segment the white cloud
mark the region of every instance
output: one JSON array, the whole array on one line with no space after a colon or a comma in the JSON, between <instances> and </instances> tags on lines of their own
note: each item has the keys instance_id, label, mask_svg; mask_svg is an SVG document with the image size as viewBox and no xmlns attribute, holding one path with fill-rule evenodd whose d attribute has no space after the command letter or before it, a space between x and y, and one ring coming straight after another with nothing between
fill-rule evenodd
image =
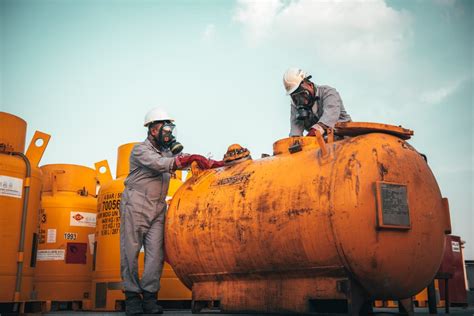
<instances>
[{"instance_id":1,"label":"white cloud","mask_svg":"<svg viewBox=\"0 0 474 316\"><path fill-rule=\"evenodd\" d=\"M458 90L459 87L471 77L464 77L457 80L455 80L435 89L430 90L422 92L420 96L420 101L427 104L432 105L439 103Z\"/></svg>"},{"instance_id":2,"label":"white cloud","mask_svg":"<svg viewBox=\"0 0 474 316\"><path fill-rule=\"evenodd\" d=\"M352 1L330 0L276 0L262 1L240 0L233 19L242 24L245 38L253 45L258 45L267 41L276 40L296 49L303 49L317 54L320 58L350 63L360 61L387 62L395 59L411 38L411 17L408 13L396 10L390 7L382 0L356 0Z\"/></svg>"},{"instance_id":3,"label":"white cloud","mask_svg":"<svg viewBox=\"0 0 474 316\"><path fill-rule=\"evenodd\" d=\"M206 41L210 41L211 40L215 37L216 31L215 25L213 24L208 24L205 29L202 33L201 36L202 40Z\"/></svg>"}]
</instances>

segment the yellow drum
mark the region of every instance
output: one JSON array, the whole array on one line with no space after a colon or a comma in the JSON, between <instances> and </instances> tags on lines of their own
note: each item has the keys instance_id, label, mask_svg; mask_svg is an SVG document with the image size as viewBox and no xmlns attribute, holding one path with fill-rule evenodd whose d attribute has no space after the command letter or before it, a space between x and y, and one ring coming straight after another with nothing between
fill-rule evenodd
<instances>
[{"instance_id":1,"label":"yellow drum","mask_svg":"<svg viewBox=\"0 0 474 316\"><path fill-rule=\"evenodd\" d=\"M92 258L95 236L97 198L96 197L96 173L94 169L82 166L67 164L52 164L40 167L43 172L42 208L40 214L40 235L37 256L37 265L35 273L35 287L36 299L44 301L88 301L90 293Z\"/></svg>"},{"instance_id":2,"label":"yellow drum","mask_svg":"<svg viewBox=\"0 0 474 316\"><path fill-rule=\"evenodd\" d=\"M121 310L121 303L124 299L120 273L120 205L121 195L124 189L124 182L129 172L129 159L131 151L136 143L127 143L118 148L116 179L112 179L107 161L102 161L95 164L99 174L99 179L101 186L98 196L95 263L94 267L92 284L93 306L94 310ZM182 301L191 299L191 293L179 280L170 266L165 263L161 280L161 286L159 294L159 300ZM182 183L181 172L178 171L171 179L167 199L169 200ZM143 273L143 251L139 257L139 275Z\"/></svg>"},{"instance_id":3,"label":"yellow drum","mask_svg":"<svg viewBox=\"0 0 474 316\"><path fill-rule=\"evenodd\" d=\"M0 260L0 302L16 302L28 300L32 297L33 283L33 270L36 264L37 224L40 205L41 173L38 164L50 139L49 135L36 131L25 156L24 149L26 130L26 122L20 118L4 112L0 112L0 238L0 243L2 247L2 260Z\"/></svg>"}]
</instances>

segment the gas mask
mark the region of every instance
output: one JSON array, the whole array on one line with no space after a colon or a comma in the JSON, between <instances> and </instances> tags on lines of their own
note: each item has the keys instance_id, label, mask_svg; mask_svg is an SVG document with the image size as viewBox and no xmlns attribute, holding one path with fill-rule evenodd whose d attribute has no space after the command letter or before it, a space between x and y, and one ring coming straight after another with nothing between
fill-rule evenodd
<instances>
[{"instance_id":1,"label":"gas mask","mask_svg":"<svg viewBox=\"0 0 474 316\"><path fill-rule=\"evenodd\" d=\"M303 121L309 118L313 114L312 111L311 106L314 101L313 100L309 91L305 89L302 89L302 90L292 94L291 97L296 107L296 119L299 120Z\"/></svg>"},{"instance_id":2,"label":"gas mask","mask_svg":"<svg viewBox=\"0 0 474 316\"><path fill-rule=\"evenodd\" d=\"M183 149L183 145L180 143L176 141L176 125L170 122L164 122L164 123L160 128L160 129L156 138L157 142L159 145L164 147L165 148L169 148L173 154L174 155L179 154Z\"/></svg>"},{"instance_id":3,"label":"gas mask","mask_svg":"<svg viewBox=\"0 0 474 316\"><path fill-rule=\"evenodd\" d=\"M300 87L298 90L291 94L291 97L296 108L297 113L296 114L296 119L304 121L314 115L312 111L312 106L317 99L317 97L312 96L311 92L304 88Z\"/></svg>"}]
</instances>

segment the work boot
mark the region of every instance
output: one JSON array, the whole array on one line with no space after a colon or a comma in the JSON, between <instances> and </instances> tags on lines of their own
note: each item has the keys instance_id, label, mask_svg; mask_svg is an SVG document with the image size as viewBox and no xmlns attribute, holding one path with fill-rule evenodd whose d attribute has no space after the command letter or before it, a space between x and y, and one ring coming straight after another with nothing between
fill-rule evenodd
<instances>
[{"instance_id":1,"label":"work boot","mask_svg":"<svg viewBox=\"0 0 474 316\"><path fill-rule=\"evenodd\" d=\"M149 314L162 314L163 310L161 306L157 304L157 292L150 292L144 291L143 294L143 307L144 313Z\"/></svg>"},{"instance_id":2,"label":"work boot","mask_svg":"<svg viewBox=\"0 0 474 316\"><path fill-rule=\"evenodd\" d=\"M129 316L143 314L142 300L140 294L135 292L133 292L125 291L125 307L126 315Z\"/></svg>"}]
</instances>

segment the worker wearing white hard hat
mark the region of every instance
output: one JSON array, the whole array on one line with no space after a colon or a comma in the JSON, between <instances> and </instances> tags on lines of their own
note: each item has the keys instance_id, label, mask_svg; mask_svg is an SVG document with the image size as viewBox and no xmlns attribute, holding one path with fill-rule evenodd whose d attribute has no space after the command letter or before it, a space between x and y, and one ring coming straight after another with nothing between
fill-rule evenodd
<instances>
[{"instance_id":1,"label":"worker wearing white hard hat","mask_svg":"<svg viewBox=\"0 0 474 316\"><path fill-rule=\"evenodd\" d=\"M318 130L323 136L328 128L333 128L337 122L346 122L351 121L351 117L346 111L339 93L334 88L324 85L316 85L310 80L311 76L299 68L290 68L284 73L283 82L287 95L291 96L290 131L290 136L302 136L305 129L309 133L305 136L314 136Z\"/></svg>"},{"instance_id":2,"label":"worker wearing white hard hat","mask_svg":"<svg viewBox=\"0 0 474 316\"><path fill-rule=\"evenodd\" d=\"M181 155L183 147L176 139L174 119L164 109L156 108L149 111L145 116L144 125L148 130L148 135L144 142L137 144L133 149L130 156L130 172L125 181L125 188L121 196L120 210L121 214L120 240L121 273L125 295L125 307L127 315L150 314L159 314L163 312L162 308L157 304L157 299L164 260L163 240L165 215L167 207L166 198L171 176L174 170L187 168L195 161L200 169L205 169L223 166L224 162L217 162L206 158L200 155ZM145 253L144 271L141 280L138 276L138 255L143 245Z\"/></svg>"}]
</instances>

